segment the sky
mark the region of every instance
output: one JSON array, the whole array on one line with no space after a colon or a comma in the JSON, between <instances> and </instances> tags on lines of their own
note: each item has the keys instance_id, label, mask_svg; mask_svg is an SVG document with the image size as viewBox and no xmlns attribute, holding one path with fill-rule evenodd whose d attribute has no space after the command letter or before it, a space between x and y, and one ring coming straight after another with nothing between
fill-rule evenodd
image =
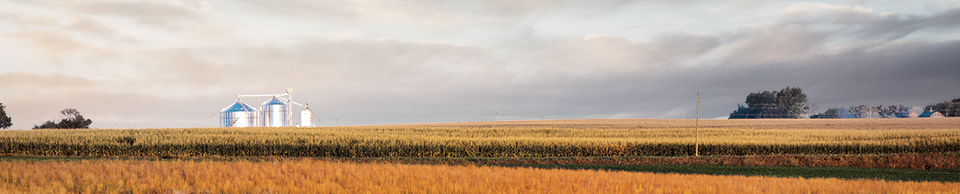
<instances>
[{"instance_id":1,"label":"sky","mask_svg":"<svg viewBox=\"0 0 960 194\"><path fill-rule=\"evenodd\" d=\"M11 129L25 129L59 117L59 110L74 108L93 121L92 128L139 128L218 127L220 110L234 103L240 94L280 94L293 87L293 101L309 104L324 126L509 120L616 118L695 118L698 92L701 118L725 118L744 102L749 93L799 86L820 113L831 107L858 105L903 105L920 107L960 97L960 2L953 0L879 1L818 1L708 0L704 1L628 0L492 0L480 1L402 0L267 1L251 0L211 1L120 1L0 0L0 101L13 122ZM240 100L255 107L269 98L245 97Z\"/></svg>"}]
</instances>

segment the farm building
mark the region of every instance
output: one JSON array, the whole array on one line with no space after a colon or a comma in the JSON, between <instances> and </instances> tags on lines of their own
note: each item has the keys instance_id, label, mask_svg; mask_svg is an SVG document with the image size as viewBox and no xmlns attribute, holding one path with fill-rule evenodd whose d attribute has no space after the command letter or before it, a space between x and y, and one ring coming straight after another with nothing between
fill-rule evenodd
<instances>
[{"instance_id":1,"label":"farm building","mask_svg":"<svg viewBox=\"0 0 960 194\"><path fill-rule=\"evenodd\" d=\"M282 127L286 126L309 127L313 127L312 120L313 111L309 108L307 104L302 104L292 101L292 96L293 90L288 88L286 93L280 94L239 95L236 102L220 111L220 127ZM240 101L244 97L271 97L271 100L261 103L260 111ZM293 123L292 115L293 105L295 105L303 107L301 113L301 123Z\"/></svg>"},{"instance_id":2,"label":"farm building","mask_svg":"<svg viewBox=\"0 0 960 194\"><path fill-rule=\"evenodd\" d=\"M943 118L945 117L942 113L938 112L925 112L921 114L920 113L919 118Z\"/></svg>"}]
</instances>

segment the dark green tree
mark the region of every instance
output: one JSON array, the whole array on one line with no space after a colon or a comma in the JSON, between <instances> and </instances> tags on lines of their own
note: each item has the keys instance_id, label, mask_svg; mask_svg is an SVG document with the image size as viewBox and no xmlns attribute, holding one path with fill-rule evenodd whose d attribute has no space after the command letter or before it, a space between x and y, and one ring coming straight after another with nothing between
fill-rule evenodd
<instances>
[{"instance_id":1,"label":"dark green tree","mask_svg":"<svg viewBox=\"0 0 960 194\"><path fill-rule=\"evenodd\" d=\"M752 93L747 96L746 102L751 110L751 113L756 115L760 118L776 118L782 112L779 110L776 93L772 91L765 91L760 93Z\"/></svg>"},{"instance_id":2,"label":"dark green tree","mask_svg":"<svg viewBox=\"0 0 960 194\"><path fill-rule=\"evenodd\" d=\"M742 118L799 118L804 114L804 110L807 108L807 98L800 88L791 88L789 86L779 91L765 91L749 94L746 99L746 107L739 105L738 109L732 113L729 118L733 119Z\"/></svg>"},{"instance_id":3,"label":"dark green tree","mask_svg":"<svg viewBox=\"0 0 960 194\"><path fill-rule=\"evenodd\" d=\"M881 118L904 118L909 117L909 107L907 107L901 104L902 105L890 105L886 107L880 106L875 107Z\"/></svg>"},{"instance_id":4,"label":"dark green tree","mask_svg":"<svg viewBox=\"0 0 960 194\"><path fill-rule=\"evenodd\" d=\"M765 91L761 92L753 93L748 94L745 101L748 106L739 105L737 110L731 114L729 118L779 118L780 112L778 108L776 93L775 91Z\"/></svg>"},{"instance_id":5,"label":"dark green tree","mask_svg":"<svg viewBox=\"0 0 960 194\"><path fill-rule=\"evenodd\" d=\"M806 108L808 104L807 96L802 91L802 89L798 88L792 88L788 86L779 92L777 94L777 99L778 107L782 113L784 118L800 118L804 112L804 108Z\"/></svg>"},{"instance_id":6,"label":"dark green tree","mask_svg":"<svg viewBox=\"0 0 960 194\"><path fill-rule=\"evenodd\" d=\"M811 115L811 118L841 118L841 109L839 108L829 108L828 110L823 113Z\"/></svg>"},{"instance_id":7,"label":"dark green tree","mask_svg":"<svg viewBox=\"0 0 960 194\"><path fill-rule=\"evenodd\" d=\"M92 120L86 119L75 109L65 109L60 112L64 118L58 123L51 121L47 121L40 125L35 125L33 129L68 129L85 128L89 128L89 125L92 124Z\"/></svg>"},{"instance_id":8,"label":"dark green tree","mask_svg":"<svg viewBox=\"0 0 960 194\"><path fill-rule=\"evenodd\" d=\"M895 112L897 108L895 105L890 105L889 107L885 107L881 105L876 106L876 108L878 111L879 116L882 118L895 118Z\"/></svg>"},{"instance_id":9,"label":"dark green tree","mask_svg":"<svg viewBox=\"0 0 960 194\"><path fill-rule=\"evenodd\" d=\"M856 118L868 118L870 114L871 107L869 107L865 105L860 105L858 106L850 106L848 110L850 113L856 115Z\"/></svg>"},{"instance_id":10,"label":"dark green tree","mask_svg":"<svg viewBox=\"0 0 960 194\"><path fill-rule=\"evenodd\" d=\"M0 129L5 129L11 126L12 126L12 121L10 117L6 115L5 110L5 106L2 105L2 103L0 103Z\"/></svg>"},{"instance_id":11,"label":"dark green tree","mask_svg":"<svg viewBox=\"0 0 960 194\"><path fill-rule=\"evenodd\" d=\"M827 112L811 115L811 118L870 118L875 112L881 118L908 118L910 113L910 107L902 105L892 105L885 107L883 105L871 106L864 105L836 108L831 108L826 111Z\"/></svg>"},{"instance_id":12,"label":"dark green tree","mask_svg":"<svg viewBox=\"0 0 960 194\"><path fill-rule=\"evenodd\" d=\"M39 125L34 125L33 129L57 129L58 127L57 123L56 123L52 121L45 121L44 123L38 126Z\"/></svg>"}]
</instances>

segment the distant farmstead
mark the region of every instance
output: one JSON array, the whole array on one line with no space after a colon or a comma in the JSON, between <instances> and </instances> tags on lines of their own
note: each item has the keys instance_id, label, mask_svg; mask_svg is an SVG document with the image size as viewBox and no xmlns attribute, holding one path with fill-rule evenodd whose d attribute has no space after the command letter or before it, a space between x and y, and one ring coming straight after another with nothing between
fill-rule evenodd
<instances>
[{"instance_id":1,"label":"distant farmstead","mask_svg":"<svg viewBox=\"0 0 960 194\"><path fill-rule=\"evenodd\" d=\"M924 112L918 116L920 117L918 118L945 118L945 117L942 113L938 112Z\"/></svg>"},{"instance_id":2,"label":"distant farmstead","mask_svg":"<svg viewBox=\"0 0 960 194\"><path fill-rule=\"evenodd\" d=\"M288 88L286 93L280 94L239 95L236 102L225 108L220 111L220 127L282 127L286 126L309 127L314 127L312 119L313 112L306 103L302 104L292 101L293 88ZM259 110L240 101L242 97L269 97L272 99L262 103ZM293 123L293 104L302 107L300 123ZM318 122L320 117L317 117Z\"/></svg>"}]
</instances>

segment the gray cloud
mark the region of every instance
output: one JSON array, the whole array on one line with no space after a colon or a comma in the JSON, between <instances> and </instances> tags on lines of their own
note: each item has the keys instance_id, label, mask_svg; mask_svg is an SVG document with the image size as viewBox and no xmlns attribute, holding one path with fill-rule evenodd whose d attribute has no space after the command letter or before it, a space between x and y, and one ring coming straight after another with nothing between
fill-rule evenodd
<instances>
[{"instance_id":1,"label":"gray cloud","mask_svg":"<svg viewBox=\"0 0 960 194\"><path fill-rule=\"evenodd\" d=\"M720 40L718 37L702 34L680 33L671 33L667 34L663 34L656 37L654 45L656 45L654 49L658 54L658 55L671 57L674 60L687 60L696 57L712 50L720 46Z\"/></svg>"},{"instance_id":2,"label":"gray cloud","mask_svg":"<svg viewBox=\"0 0 960 194\"><path fill-rule=\"evenodd\" d=\"M960 19L960 9L955 8L928 15L917 15L903 14L881 13L855 8L835 8L829 9L806 12L790 13L785 16L783 23L793 25L825 27L829 29L814 29L819 30L823 30L832 34L845 33L849 36L857 37L867 39L898 39L923 29L938 30L946 29L955 30Z\"/></svg>"},{"instance_id":3,"label":"gray cloud","mask_svg":"<svg viewBox=\"0 0 960 194\"><path fill-rule=\"evenodd\" d=\"M75 2L57 6L42 1L14 4L67 12L63 15L3 10L4 50L15 41L20 49L37 54L33 62L56 69L52 72L0 71L1 98L18 128L27 128L55 116L61 108L76 108L93 119L95 127L216 127L216 112L233 102L238 94L281 93L287 86L296 89L295 100L310 103L327 125L339 118L342 125L493 120L499 111L501 119L634 118L692 118L697 92L702 94L704 118L722 117L732 112L748 93L791 86L803 88L812 101L822 108L870 103L920 106L959 97L960 41L925 35L958 32L956 8L927 15L888 14L845 6L818 6L782 13L779 18L711 33L665 30L646 40L610 33L559 35L534 27L539 19L563 14L600 17L635 5L662 6L670 2L618 1L587 2L573 1L488 1L469 3L441 1L410 1L302 2L298 1L221 3L143 2ZM293 33L270 34L248 40L244 30L258 30L240 21L222 19L236 13L251 14L250 19L267 21ZM363 30L385 30L378 34L414 34L391 36L372 36ZM249 98L244 101L255 104L264 99ZM477 38L468 40L450 40L462 36Z\"/></svg>"}]
</instances>

